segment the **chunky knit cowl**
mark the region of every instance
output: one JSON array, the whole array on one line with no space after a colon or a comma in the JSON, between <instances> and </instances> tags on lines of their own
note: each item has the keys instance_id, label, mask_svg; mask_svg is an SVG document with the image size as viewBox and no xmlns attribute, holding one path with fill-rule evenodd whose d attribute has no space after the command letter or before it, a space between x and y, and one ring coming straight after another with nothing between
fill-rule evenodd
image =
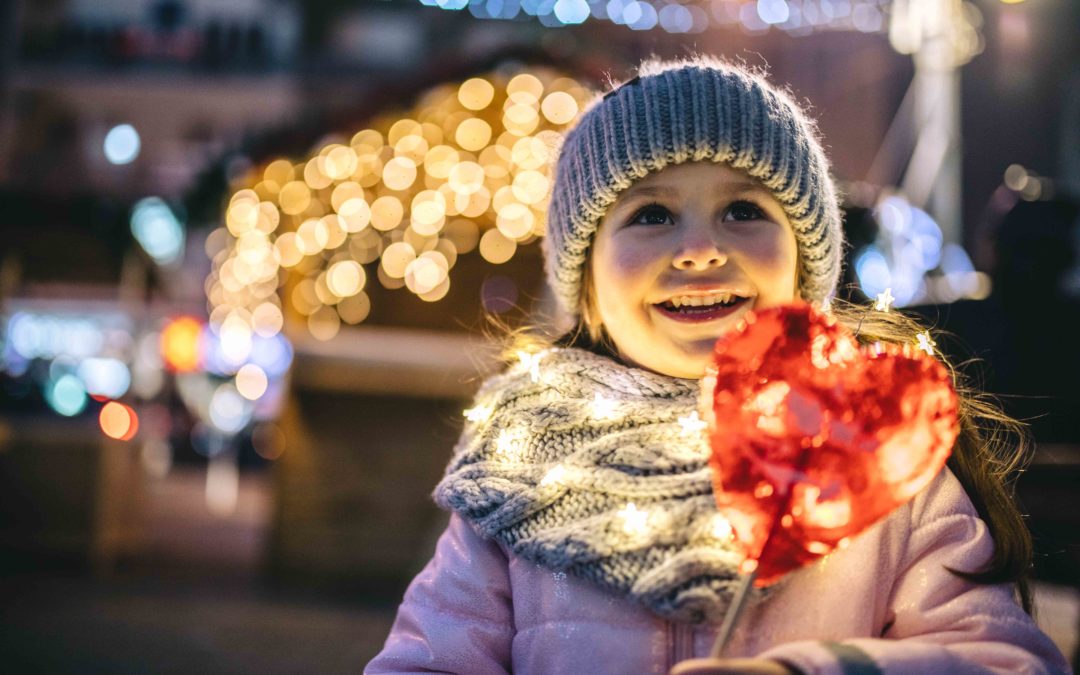
<instances>
[{"instance_id":1,"label":"chunky knit cowl","mask_svg":"<svg viewBox=\"0 0 1080 675\"><path fill-rule=\"evenodd\" d=\"M691 623L720 621L735 587L739 560L724 520L717 514L713 498L706 432L696 412L700 383L622 365L608 358L575 348L551 348L533 356L522 355L522 363L483 382L446 472L433 494L437 504L464 516L481 535L504 543L516 555L556 571L564 571L591 581L617 595L634 599L662 618Z\"/></svg>"}]
</instances>

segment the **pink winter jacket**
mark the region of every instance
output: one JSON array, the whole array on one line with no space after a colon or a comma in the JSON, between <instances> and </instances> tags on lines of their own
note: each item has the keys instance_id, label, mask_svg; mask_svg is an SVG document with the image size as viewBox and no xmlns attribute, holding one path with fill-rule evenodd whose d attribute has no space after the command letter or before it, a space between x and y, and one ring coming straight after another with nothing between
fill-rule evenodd
<instances>
[{"instance_id":1,"label":"pink winter jacket","mask_svg":"<svg viewBox=\"0 0 1080 675\"><path fill-rule=\"evenodd\" d=\"M726 655L776 658L806 673L1069 673L1069 666L1057 648L1016 603L1010 585L978 585L963 580L945 569L976 570L992 556L992 539L956 478L947 470L911 502L822 561L790 575L766 600L745 610ZM365 673L449 672L479 675L512 672L522 674L666 673L678 661L708 655L718 627L665 622L635 603L611 595L583 581L518 558L500 544L480 538L456 513L439 541L433 559L409 586L383 650L366 668Z\"/></svg>"}]
</instances>

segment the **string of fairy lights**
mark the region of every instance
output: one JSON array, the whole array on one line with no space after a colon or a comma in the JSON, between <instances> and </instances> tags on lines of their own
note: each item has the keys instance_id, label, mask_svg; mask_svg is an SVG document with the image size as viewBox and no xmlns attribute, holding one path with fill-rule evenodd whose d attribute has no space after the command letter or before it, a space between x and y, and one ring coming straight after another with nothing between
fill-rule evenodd
<instances>
[{"instance_id":1,"label":"string of fairy lights","mask_svg":"<svg viewBox=\"0 0 1080 675\"><path fill-rule=\"evenodd\" d=\"M253 334L268 338L280 332L290 308L306 319L310 334L321 340L331 339L343 324L358 324L368 316L372 302L365 290L374 281L389 289L403 288L425 301L436 302L447 294L457 257L475 250L489 263L502 264L543 233L553 160L565 132L591 95L579 82L548 69L540 68L509 74L497 72L424 92L416 106L400 115L384 115L350 137L330 138L305 162L279 157L248 172L228 201L223 226L210 233L205 247L213 266L205 285L211 324L218 332L224 347L241 357Z\"/></svg>"},{"instance_id":2,"label":"string of fairy lights","mask_svg":"<svg viewBox=\"0 0 1080 675\"><path fill-rule=\"evenodd\" d=\"M641 538L653 530L662 530L671 525L656 519L660 512L639 506L634 501L627 501L614 515L613 530L633 539ZM500 430L495 439L495 458L511 464L521 462L528 446L529 432L525 427L512 425ZM547 348L532 352L521 350L516 353L518 361L510 367L516 372L529 375L532 382L543 382L545 377L542 361L554 348ZM619 400L596 394L590 405L591 417L618 424L622 417ZM555 489L575 482L576 468L559 462L548 470L539 482L541 487ZM775 388L767 388L758 393L757 399L746 402L746 406L774 414L791 389L787 388L780 395ZM696 411L677 419L681 434L688 439L701 439L706 432L708 424ZM485 425L493 418L495 402L482 400L461 413L470 425ZM914 335L914 341L902 344L902 354L908 356L917 349L934 358L936 344L931 338L929 330ZM709 535L718 541L730 541L735 537L726 516L718 513L712 518ZM820 503L812 493L805 508L817 511L819 519L829 528L841 523L825 522L837 514L829 511L829 502ZM866 312L891 312L893 300L891 289L878 294ZM695 459L708 460L708 444L687 443L686 451L702 453ZM866 346L870 353L881 354L882 345L879 341ZM832 367L828 359L813 361L818 368ZM845 539L838 545L845 549L849 540ZM862 321L853 333L858 336ZM771 494L772 486L765 485L767 489ZM824 311L830 311L827 303Z\"/></svg>"},{"instance_id":3,"label":"string of fairy lights","mask_svg":"<svg viewBox=\"0 0 1080 675\"><path fill-rule=\"evenodd\" d=\"M706 0L698 2L682 0L419 0L421 4L451 11L466 11L476 19L493 20L536 21L549 28L577 25L590 21L605 21L636 31L662 30L672 34L697 34L714 27L738 27L746 33L759 34L775 29L797 37L823 31L852 30L867 33L877 33L886 30L890 0Z\"/></svg>"}]
</instances>

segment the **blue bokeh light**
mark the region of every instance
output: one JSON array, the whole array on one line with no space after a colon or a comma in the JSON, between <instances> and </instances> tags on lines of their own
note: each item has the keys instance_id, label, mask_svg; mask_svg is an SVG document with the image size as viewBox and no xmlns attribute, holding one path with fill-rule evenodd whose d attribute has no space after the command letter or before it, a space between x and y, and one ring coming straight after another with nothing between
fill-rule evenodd
<instances>
[{"instance_id":1,"label":"blue bokeh light","mask_svg":"<svg viewBox=\"0 0 1080 675\"><path fill-rule=\"evenodd\" d=\"M114 127L105 135L103 150L107 160L114 165L123 165L128 164L135 160L139 154L141 147L141 140L139 134L131 124L122 124Z\"/></svg>"}]
</instances>

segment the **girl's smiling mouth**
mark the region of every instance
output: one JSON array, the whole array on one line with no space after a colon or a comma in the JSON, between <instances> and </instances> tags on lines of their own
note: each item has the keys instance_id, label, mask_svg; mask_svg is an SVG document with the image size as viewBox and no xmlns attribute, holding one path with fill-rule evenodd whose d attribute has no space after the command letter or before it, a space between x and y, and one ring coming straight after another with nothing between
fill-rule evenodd
<instances>
[{"instance_id":1,"label":"girl's smiling mouth","mask_svg":"<svg viewBox=\"0 0 1080 675\"><path fill-rule=\"evenodd\" d=\"M718 293L705 295L683 295L673 297L663 302L654 304L653 307L662 315L673 320L685 323L701 323L720 319L732 315L749 302L750 298L744 297L730 293Z\"/></svg>"}]
</instances>

